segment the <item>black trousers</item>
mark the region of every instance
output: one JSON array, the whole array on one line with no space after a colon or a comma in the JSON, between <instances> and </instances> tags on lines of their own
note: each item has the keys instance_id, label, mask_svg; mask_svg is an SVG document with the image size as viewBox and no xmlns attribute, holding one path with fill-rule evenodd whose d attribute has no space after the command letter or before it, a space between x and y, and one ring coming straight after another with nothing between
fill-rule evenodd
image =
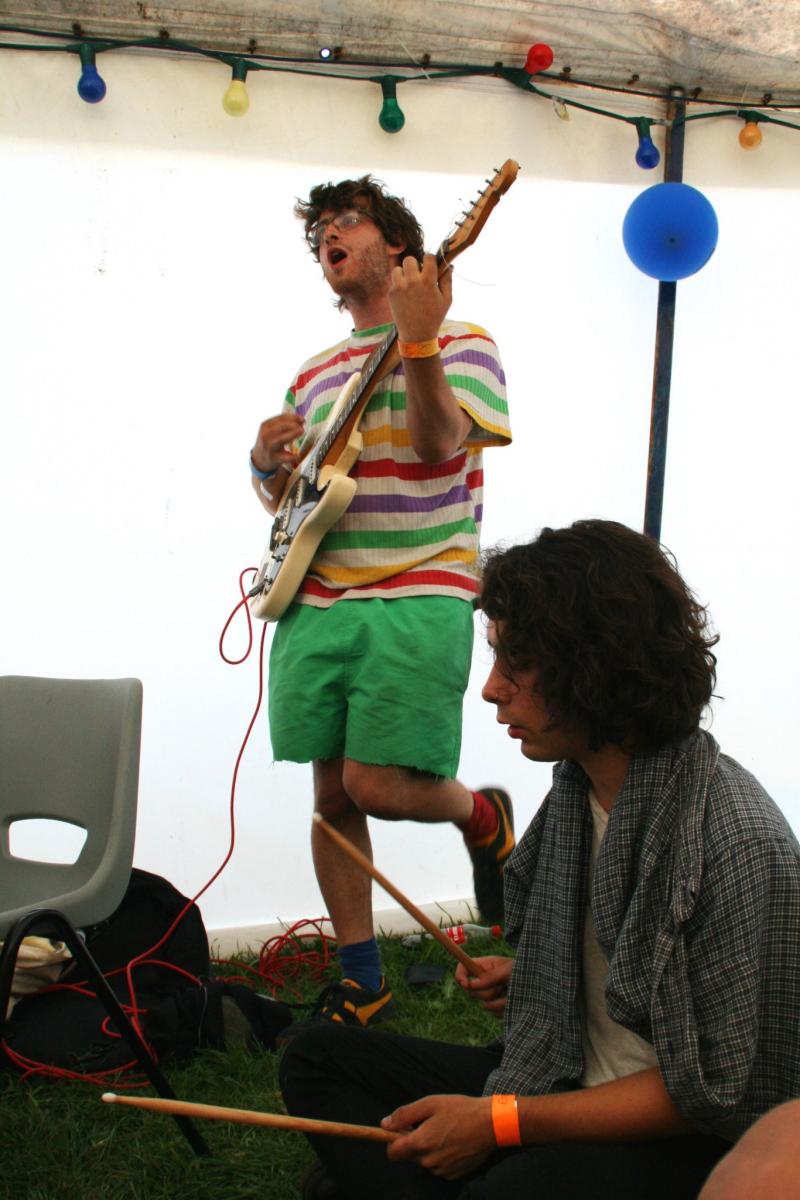
<instances>
[{"instance_id":1,"label":"black trousers","mask_svg":"<svg viewBox=\"0 0 800 1200\"><path fill-rule=\"evenodd\" d=\"M471 1177L455 1182L443 1181L413 1163L390 1163L382 1144L327 1136L310 1137L314 1149L349 1200L561 1200L694 1200L714 1165L730 1146L716 1137L693 1135L638 1142L556 1143L498 1151ZM397 1107L430 1094L481 1095L486 1077L500 1061L499 1049L467 1047L341 1026L320 1025L297 1034L285 1051L279 1076L287 1109L293 1115L373 1126Z\"/></svg>"}]
</instances>

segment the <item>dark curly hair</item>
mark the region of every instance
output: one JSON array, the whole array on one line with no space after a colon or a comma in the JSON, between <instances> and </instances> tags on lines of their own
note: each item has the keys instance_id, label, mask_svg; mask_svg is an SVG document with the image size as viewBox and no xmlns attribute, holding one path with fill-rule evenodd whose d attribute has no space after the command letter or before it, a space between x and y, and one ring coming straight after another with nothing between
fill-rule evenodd
<instances>
[{"instance_id":1,"label":"dark curly hair","mask_svg":"<svg viewBox=\"0 0 800 1200\"><path fill-rule=\"evenodd\" d=\"M325 211L336 213L362 207L368 212L388 243L394 245L402 243L406 246L405 254L413 256L421 266L424 255L423 232L415 217L402 199L389 194L385 184L368 174L357 179L323 183L312 188L307 201L297 199L293 214L303 222L306 236ZM319 252L312 249L315 258L319 261Z\"/></svg>"},{"instance_id":2,"label":"dark curly hair","mask_svg":"<svg viewBox=\"0 0 800 1200\"><path fill-rule=\"evenodd\" d=\"M671 554L649 538L613 521L581 520L564 529L545 528L529 543L489 551L484 557L481 605L487 618L495 623L498 663L510 672L536 668L537 685L556 725L569 724L581 730L594 750L609 743L630 750L650 750L678 741L696 730L716 683L716 657L711 651L719 637L709 632L707 614L686 585Z\"/></svg>"}]
</instances>

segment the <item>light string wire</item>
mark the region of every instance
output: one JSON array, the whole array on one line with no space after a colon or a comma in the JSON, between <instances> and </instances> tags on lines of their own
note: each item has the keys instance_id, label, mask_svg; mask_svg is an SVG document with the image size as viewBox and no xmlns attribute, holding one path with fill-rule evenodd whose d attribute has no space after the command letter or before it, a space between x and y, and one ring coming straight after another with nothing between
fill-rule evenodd
<instances>
[{"instance_id":1,"label":"light string wire","mask_svg":"<svg viewBox=\"0 0 800 1200\"><path fill-rule=\"evenodd\" d=\"M725 105L719 109L677 118L673 121L656 117L638 117L615 112L547 90L534 83L530 74L522 68L505 66L501 61L489 66L449 63L427 64L415 74L394 75L391 70L409 70L407 62L393 61L352 63L366 71L379 66L383 73L374 75L343 70L338 62L330 64L299 57L243 54L214 50L168 37L138 39L102 39L55 31L34 30L28 27L0 24L0 32L56 39L58 44L0 42L0 50L71 53L79 56L87 46L95 55L116 50L140 49L182 56L196 56L217 61L231 69L244 68L247 72L266 71L380 84L387 80L397 83L429 82L472 77L492 77L502 79L524 91L566 106L636 126L647 120L651 124L678 126L692 120L731 116L774 124L800 131L800 125L773 116L766 111L797 110L800 103L774 103L769 93L765 93L761 104L732 107L730 100L720 101L693 93L681 98L684 104ZM605 91L667 102L673 93L617 87L576 78L564 71L558 75L542 72L539 77L567 85L601 89Z\"/></svg>"}]
</instances>

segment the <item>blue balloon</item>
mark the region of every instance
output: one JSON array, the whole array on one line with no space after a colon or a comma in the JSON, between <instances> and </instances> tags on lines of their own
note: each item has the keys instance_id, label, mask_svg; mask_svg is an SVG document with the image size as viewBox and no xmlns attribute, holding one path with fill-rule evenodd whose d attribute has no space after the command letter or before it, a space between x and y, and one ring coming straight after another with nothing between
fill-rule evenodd
<instances>
[{"instance_id":1,"label":"blue balloon","mask_svg":"<svg viewBox=\"0 0 800 1200\"><path fill-rule=\"evenodd\" d=\"M716 248L718 237L718 221L712 205L702 193L686 184L666 182L647 188L631 204L625 217L622 233L625 250L636 267L649 276L662 281L675 281L694 274L706 264Z\"/></svg>"}]
</instances>

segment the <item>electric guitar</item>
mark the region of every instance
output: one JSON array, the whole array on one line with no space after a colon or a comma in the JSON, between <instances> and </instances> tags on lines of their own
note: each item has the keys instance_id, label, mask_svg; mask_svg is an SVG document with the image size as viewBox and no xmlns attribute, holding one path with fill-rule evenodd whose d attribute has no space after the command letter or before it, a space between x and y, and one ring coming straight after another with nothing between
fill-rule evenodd
<instances>
[{"instance_id":1,"label":"electric guitar","mask_svg":"<svg viewBox=\"0 0 800 1200\"><path fill-rule=\"evenodd\" d=\"M265 620L277 620L290 604L307 572L322 538L349 506L357 489L357 482L349 475L361 452L363 441L358 424L377 383L400 362L394 325L374 348L359 372L354 373L342 389L320 431L305 437L299 449L299 460L283 490L269 540L248 599L253 616ZM515 180L519 164L509 159L496 172L437 252L438 278L442 277L454 258L475 241L493 208Z\"/></svg>"}]
</instances>

